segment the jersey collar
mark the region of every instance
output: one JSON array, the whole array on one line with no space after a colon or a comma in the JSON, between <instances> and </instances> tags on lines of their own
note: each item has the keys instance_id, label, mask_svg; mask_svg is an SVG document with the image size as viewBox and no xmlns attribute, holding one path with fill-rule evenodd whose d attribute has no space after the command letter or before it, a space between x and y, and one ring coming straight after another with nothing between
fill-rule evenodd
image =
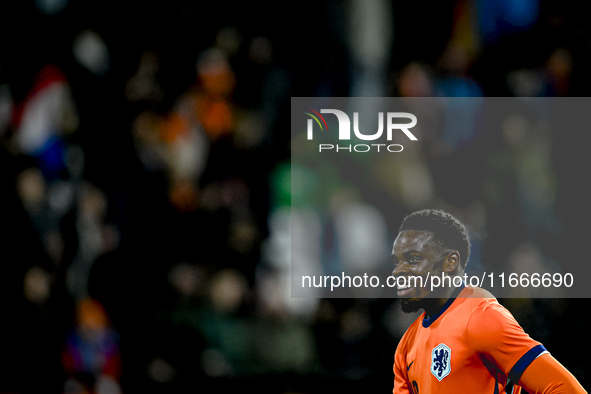
<instances>
[{"instance_id":1,"label":"jersey collar","mask_svg":"<svg viewBox=\"0 0 591 394\"><path fill-rule=\"evenodd\" d=\"M425 316L422 322L423 327L427 328L439 317L448 309L455 300L461 291L465 288L465 283L461 286L456 288L449 299L439 311L435 315L429 317Z\"/></svg>"}]
</instances>

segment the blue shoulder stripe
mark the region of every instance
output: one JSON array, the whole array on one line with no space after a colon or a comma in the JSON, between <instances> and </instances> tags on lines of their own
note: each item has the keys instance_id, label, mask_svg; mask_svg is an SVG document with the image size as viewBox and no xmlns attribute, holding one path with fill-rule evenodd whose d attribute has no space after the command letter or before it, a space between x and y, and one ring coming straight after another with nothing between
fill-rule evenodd
<instances>
[{"instance_id":1,"label":"blue shoulder stripe","mask_svg":"<svg viewBox=\"0 0 591 394\"><path fill-rule=\"evenodd\" d=\"M514 382L517 383L525 370L536 358L544 353L548 352L543 345L537 345L524 354L517 362L510 371L508 375L509 379Z\"/></svg>"}]
</instances>

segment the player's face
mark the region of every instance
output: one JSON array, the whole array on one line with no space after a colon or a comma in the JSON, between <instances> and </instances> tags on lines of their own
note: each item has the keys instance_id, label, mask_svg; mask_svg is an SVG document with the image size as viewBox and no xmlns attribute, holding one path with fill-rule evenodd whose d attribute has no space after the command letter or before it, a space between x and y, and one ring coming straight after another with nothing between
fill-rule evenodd
<instances>
[{"instance_id":1,"label":"player's face","mask_svg":"<svg viewBox=\"0 0 591 394\"><path fill-rule=\"evenodd\" d=\"M426 298L431 294L430 285L427 280L427 275L440 275L443 269L443 262L446 256L442 254L440 248L435 245L432 239L433 233L425 231L420 231L408 230L400 232L394 243L392 255L392 260L395 266L393 273L394 278L401 277L406 277L407 286L402 285L403 283L402 278L398 279L397 283L401 284L398 288L398 296L404 298L406 303L416 303ZM422 277L422 286L419 280L414 281L408 279L412 276Z\"/></svg>"}]
</instances>

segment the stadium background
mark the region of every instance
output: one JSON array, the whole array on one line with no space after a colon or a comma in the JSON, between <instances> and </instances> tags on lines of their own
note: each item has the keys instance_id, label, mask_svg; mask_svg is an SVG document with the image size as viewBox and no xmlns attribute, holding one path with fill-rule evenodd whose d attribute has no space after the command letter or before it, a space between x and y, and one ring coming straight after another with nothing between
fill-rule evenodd
<instances>
[{"instance_id":1,"label":"stadium background","mask_svg":"<svg viewBox=\"0 0 591 394\"><path fill-rule=\"evenodd\" d=\"M69 392L126 392L225 391L251 388L268 393L339 391L389 392L393 385L392 364L395 347L409 320L399 314L397 300L335 299L295 305L283 292L275 257L289 250L284 241L285 211L290 203L289 99L293 96L588 96L591 89L591 33L586 10L575 2L527 0L414 2L324 1L284 8L277 3L194 2L175 0L151 5L141 2L40 0L1 3L0 126L2 261L0 272L0 393ZM530 264L556 261L572 271L585 262L589 192L583 170L589 168L591 140L584 119L575 119L557 135L546 136L540 148L536 134L502 132L486 135L438 136L415 157L420 184L430 186L422 204L446 208L461 218L479 218L478 259ZM502 300L532 337L539 340L587 387L590 363L579 343L590 328L582 300ZM386 225L392 240L403 215L413 209L411 190L389 188L396 203ZM320 243L328 251L338 243L338 217L324 214ZM368 204L372 196L356 196Z\"/></svg>"}]
</instances>

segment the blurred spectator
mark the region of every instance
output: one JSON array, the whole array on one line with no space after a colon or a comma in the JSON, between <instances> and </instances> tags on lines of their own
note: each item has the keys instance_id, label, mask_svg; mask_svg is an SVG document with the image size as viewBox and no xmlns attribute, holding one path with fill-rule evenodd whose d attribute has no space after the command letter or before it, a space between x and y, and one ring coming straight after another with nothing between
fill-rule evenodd
<instances>
[{"instance_id":1,"label":"blurred spectator","mask_svg":"<svg viewBox=\"0 0 591 394\"><path fill-rule=\"evenodd\" d=\"M392 13L388 1L378 0L360 1L351 1L347 2L348 14L348 42L351 49L353 76L351 91L351 96L358 97L380 97L385 96L384 88L387 70L387 62L389 58L393 40L392 19Z\"/></svg>"},{"instance_id":2,"label":"blurred spectator","mask_svg":"<svg viewBox=\"0 0 591 394\"><path fill-rule=\"evenodd\" d=\"M99 394L122 393L118 382L121 375L121 362L119 352L119 337L110 325L108 317L101 304L91 299L86 299L77 303L76 318L76 326L68 335L62 358L63 367L68 376L65 385L64 391L68 393L94 393Z\"/></svg>"},{"instance_id":3,"label":"blurred spectator","mask_svg":"<svg viewBox=\"0 0 591 394\"><path fill-rule=\"evenodd\" d=\"M78 118L70 92L67 80L61 69L53 64L49 64L41 69L37 75L35 81L24 102L17 107L13 119L16 129L14 140L17 150L29 156L35 157L44 176L51 180L58 178L65 168L64 157L65 148L63 139L66 134L74 131L78 126Z\"/></svg>"}]
</instances>

